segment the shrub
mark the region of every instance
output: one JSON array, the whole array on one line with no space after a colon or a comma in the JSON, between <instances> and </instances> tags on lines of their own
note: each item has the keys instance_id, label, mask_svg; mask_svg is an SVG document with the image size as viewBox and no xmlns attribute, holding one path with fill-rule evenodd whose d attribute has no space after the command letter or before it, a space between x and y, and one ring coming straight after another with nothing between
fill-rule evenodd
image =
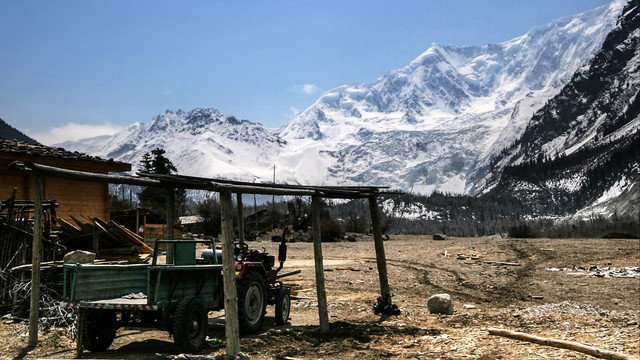
<instances>
[{"instance_id":1,"label":"shrub","mask_svg":"<svg viewBox=\"0 0 640 360\"><path fill-rule=\"evenodd\" d=\"M343 227L339 222L334 219L330 218L325 218L320 220L321 236L321 241L326 242L340 241L344 239L345 231Z\"/></svg>"},{"instance_id":2,"label":"shrub","mask_svg":"<svg viewBox=\"0 0 640 360\"><path fill-rule=\"evenodd\" d=\"M525 223L514 226L513 226L508 229L508 233L509 237L514 238L532 238L536 237L535 231L534 231L533 227Z\"/></svg>"}]
</instances>

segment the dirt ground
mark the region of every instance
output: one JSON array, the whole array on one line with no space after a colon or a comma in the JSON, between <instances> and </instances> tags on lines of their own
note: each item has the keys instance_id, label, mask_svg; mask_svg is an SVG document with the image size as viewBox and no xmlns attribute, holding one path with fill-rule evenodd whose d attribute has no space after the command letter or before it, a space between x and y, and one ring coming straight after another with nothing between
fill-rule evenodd
<instances>
[{"instance_id":1,"label":"dirt ground","mask_svg":"<svg viewBox=\"0 0 640 360\"><path fill-rule=\"evenodd\" d=\"M290 325L273 327L273 308L268 306L266 323L258 334L241 338L241 351L253 359L398 359L593 359L589 355L489 335L486 329L490 327L512 330L545 337L576 342L640 358L640 278L614 278L576 275L570 271L549 271L545 268L565 268L598 266L620 267L640 266L640 244L638 240L586 239L503 239L457 238L436 242L429 236L392 236L385 244L389 276L394 302L402 311L399 316L383 317L374 314L372 309L379 294L379 283L372 238L362 236L357 242L323 243L323 254L331 331L324 335L317 332L318 318L312 243L289 243L288 260L283 271L302 270L300 274L286 278L287 282L302 289L292 303ZM0 324L0 358L71 358L75 356L75 344L61 329L40 333L41 341L35 349L25 349L27 338L24 324ZM84 352L84 358L124 358L151 359L160 354L180 354L167 332L121 329L109 350L99 353ZM200 355L224 354L224 313L210 313L209 346ZM428 297L440 293L450 293L455 304L455 315L431 315L426 306ZM249 245L277 254L277 243L258 241ZM457 254L474 255L474 259L457 260ZM516 263L520 266L494 264L490 261Z\"/></svg>"}]
</instances>

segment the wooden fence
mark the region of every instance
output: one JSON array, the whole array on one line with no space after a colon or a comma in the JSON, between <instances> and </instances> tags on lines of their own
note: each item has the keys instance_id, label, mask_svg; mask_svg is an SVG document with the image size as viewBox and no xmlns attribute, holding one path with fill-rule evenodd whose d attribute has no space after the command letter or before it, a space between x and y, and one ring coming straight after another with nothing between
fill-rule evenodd
<instances>
[{"instance_id":1,"label":"wooden fence","mask_svg":"<svg viewBox=\"0 0 640 360\"><path fill-rule=\"evenodd\" d=\"M33 224L34 205L33 201L19 201L12 197L6 201L0 201L0 309L6 309L12 306L13 301L11 291L17 281L23 281L29 279L20 279L10 271L14 267L31 263L32 259ZM60 246L50 240L51 236L50 227L51 221L55 216L55 209L58 204L54 201L45 201L43 205L43 221L44 225L43 234L44 243L42 257L43 261L54 261Z\"/></svg>"}]
</instances>

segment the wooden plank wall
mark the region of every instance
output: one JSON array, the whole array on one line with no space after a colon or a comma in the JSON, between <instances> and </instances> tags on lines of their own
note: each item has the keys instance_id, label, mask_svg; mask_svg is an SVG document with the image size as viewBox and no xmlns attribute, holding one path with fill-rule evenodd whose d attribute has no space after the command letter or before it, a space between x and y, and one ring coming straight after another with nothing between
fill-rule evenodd
<instances>
[{"instance_id":1,"label":"wooden plank wall","mask_svg":"<svg viewBox=\"0 0 640 360\"><path fill-rule=\"evenodd\" d=\"M96 217L109 222L109 198L108 185L101 183L60 179L62 178L45 177L43 198L57 201L60 205L55 215L70 221L72 216L81 217L81 216ZM74 170L87 171L106 174L113 166L108 163L41 157L26 157L15 154L0 153L0 199L6 200L11 196L13 189L17 188L16 199L21 200L33 200L35 195L34 188L35 177L14 171L8 170L8 165L15 160L21 160L27 164L35 162Z\"/></svg>"}]
</instances>

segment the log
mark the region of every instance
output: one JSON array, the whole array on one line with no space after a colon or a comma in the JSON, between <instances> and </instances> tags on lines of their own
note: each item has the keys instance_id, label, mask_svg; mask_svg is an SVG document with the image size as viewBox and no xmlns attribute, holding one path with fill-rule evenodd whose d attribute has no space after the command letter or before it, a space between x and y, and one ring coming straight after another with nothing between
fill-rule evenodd
<instances>
[{"instance_id":1,"label":"log","mask_svg":"<svg viewBox=\"0 0 640 360\"><path fill-rule=\"evenodd\" d=\"M281 274L280 274L275 278L278 279L294 275L301 273L301 269L297 270Z\"/></svg>"},{"instance_id":2,"label":"log","mask_svg":"<svg viewBox=\"0 0 640 360\"><path fill-rule=\"evenodd\" d=\"M489 334L538 344L542 345L571 350L590 355L591 356L604 359L617 360L629 360L630 358L623 354L600 349L575 342L546 338L520 332L516 332L502 329L488 328Z\"/></svg>"}]
</instances>

